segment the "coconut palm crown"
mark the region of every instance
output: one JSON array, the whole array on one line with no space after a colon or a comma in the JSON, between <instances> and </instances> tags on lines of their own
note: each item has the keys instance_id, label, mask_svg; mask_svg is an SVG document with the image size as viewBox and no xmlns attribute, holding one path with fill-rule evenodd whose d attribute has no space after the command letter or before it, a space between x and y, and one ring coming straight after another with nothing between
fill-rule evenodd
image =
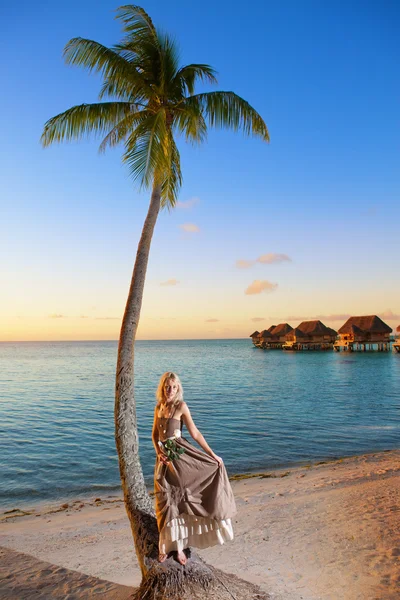
<instances>
[{"instance_id":1,"label":"coconut palm crown","mask_svg":"<svg viewBox=\"0 0 400 600\"><path fill-rule=\"evenodd\" d=\"M140 6L126 5L118 8L116 17L122 21L122 28L125 35L121 42L109 48L95 41L78 37L70 40L64 48L64 57L67 64L79 65L102 74L103 80L99 98L114 97L113 101L77 105L50 119L45 124L41 142L45 147L55 142L74 139L93 133L105 136L98 151L124 143L125 149L122 160L128 164L131 176L143 187L161 186L161 206L171 208L175 205L182 180L179 152L174 137L178 134L183 135L191 143L202 143L207 135L207 126L241 129L245 134L259 136L265 141L269 141L268 129L258 112L247 102L233 92L219 91L194 94L197 81L215 84L217 80L215 70L207 64L191 64L180 67L177 46L171 37L157 30L151 19Z\"/></svg>"}]
</instances>

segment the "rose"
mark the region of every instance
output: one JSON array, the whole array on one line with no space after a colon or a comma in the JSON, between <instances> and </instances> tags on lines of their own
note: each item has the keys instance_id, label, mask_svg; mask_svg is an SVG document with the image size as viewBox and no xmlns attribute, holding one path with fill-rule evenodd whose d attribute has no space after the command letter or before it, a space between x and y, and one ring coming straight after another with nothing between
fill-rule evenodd
<instances>
[{"instance_id":1,"label":"rose","mask_svg":"<svg viewBox=\"0 0 400 600\"><path fill-rule=\"evenodd\" d=\"M164 450L169 460L174 460L179 458L181 454L185 452L185 448L178 447L174 439L167 439L164 443Z\"/></svg>"}]
</instances>

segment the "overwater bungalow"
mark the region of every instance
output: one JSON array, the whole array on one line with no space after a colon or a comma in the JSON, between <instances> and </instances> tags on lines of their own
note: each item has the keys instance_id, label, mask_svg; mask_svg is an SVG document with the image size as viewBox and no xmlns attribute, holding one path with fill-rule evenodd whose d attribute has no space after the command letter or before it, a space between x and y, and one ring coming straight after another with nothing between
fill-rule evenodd
<instances>
[{"instance_id":1,"label":"overwater bungalow","mask_svg":"<svg viewBox=\"0 0 400 600\"><path fill-rule=\"evenodd\" d=\"M259 347L264 348L264 349L269 347L268 346L272 338L272 336L269 330L263 330L259 335Z\"/></svg>"},{"instance_id":2,"label":"overwater bungalow","mask_svg":"<svg viewBox=\"0 0 400 600\"><path fill-rule=\"evenodd\" d=\"M250 337L251 337L254 345L257 346L259 342L259 338L260 332L256 331L249 336Z\"/></svg>"},{"instance_id":3,"label":"overwater bungalow","mask_svg":"<svg viewBox=\"0 0 400 600\"><path fill-rule=\"evenodd\" d=\"M271 337L269 343L268 348L275 349L281 349L283 345L286 341L286 335L294 329L287 323L279 324L270 331Z\"/></svg>"},{"instance_id":4,"label":"overwater bungalow","mask_svg":"<svg viewBox=\"0 0 400 600\"><path fill-rule=\"evenodd\" d=\"M398 336L394 343L393 347L396 352L400 353L400 336ZM400 333L400 325L396 328L396 331L399 335Z\"/></svg>"},{"instance_id":5,"label":"overwater bungalow","mask_svg":"<svg viewBox=\"0 0 400 600\"><path fill-rule=\"evenodd\" d=\"M342 327L338 330L339 337L334 345L334 349L338 351L342 349L347 351L374 349L375 345L379 351L385 351L390 350L390 335L393 330L376 315L350 317Z\"/></svg>"},{"instance_id":6,"label":"overwater bungalow","mask_svg":"<svg viewBox=\"0 0 400 600\"><path fill-rule=\"evenodd\" d=\"M337 335L336 331L326 326L319 320L313 320L311 321L303 321L301 324L286 335L286 343L281 347L285 350L331 350L336 339Z\"/></svg>"}]
</instances>

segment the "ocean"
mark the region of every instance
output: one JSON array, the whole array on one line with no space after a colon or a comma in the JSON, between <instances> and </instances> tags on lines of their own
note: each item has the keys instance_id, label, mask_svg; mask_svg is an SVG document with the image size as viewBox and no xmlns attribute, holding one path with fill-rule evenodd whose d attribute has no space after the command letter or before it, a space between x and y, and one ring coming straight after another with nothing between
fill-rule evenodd
<instances>
[{"instance_id":1,"label":"ocean","mask_svg":"<svg viewBox=\"0 0 400 600\"><path fill-rule=\"evenodd\" d=\"M287 352L256 349L250 339L219 340L137 341L136 346L135 389L139 427L141 460L147 485L152 489L155 454L151 439L156 387L163 372L170 370L177 372L183 381L184 396L196 424L213 450L223 458L228 474L263 471L400 447L400 354L384 353ZM0 506L5 509L30 507L38 503L120 493L120 480L114 436L114 386L118 343L114 341L90 341L86 342L0 342ZM196 445L184 425L182 434Z\"/></svg>"}]
</instances>

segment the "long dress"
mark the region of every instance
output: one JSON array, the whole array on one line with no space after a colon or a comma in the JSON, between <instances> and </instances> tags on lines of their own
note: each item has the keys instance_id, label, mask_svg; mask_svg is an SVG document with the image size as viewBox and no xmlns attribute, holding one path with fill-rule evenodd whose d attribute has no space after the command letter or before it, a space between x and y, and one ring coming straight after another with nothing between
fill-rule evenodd
<instances>
[{"instance_id":1,"label":"long dress","mask_svg":"<svg viewBox=\"0 0 400 600\"><path fill-rule=\"evenodd\" d=\"M159 552L167 554L173 550L180 551L190 546L205 548L233 540L232 518L237 512L236 504L225 466L223 462L219 465L217 460L191 444L182 434L182 420L171 417L159 417L157 412L157 425L160 441L165 442L167 438L173 437L177 448L182 448L186 451L167 464L163 463L157 455L154 473L155 506L159 536Z\"/></svg>"}]
</instances>

